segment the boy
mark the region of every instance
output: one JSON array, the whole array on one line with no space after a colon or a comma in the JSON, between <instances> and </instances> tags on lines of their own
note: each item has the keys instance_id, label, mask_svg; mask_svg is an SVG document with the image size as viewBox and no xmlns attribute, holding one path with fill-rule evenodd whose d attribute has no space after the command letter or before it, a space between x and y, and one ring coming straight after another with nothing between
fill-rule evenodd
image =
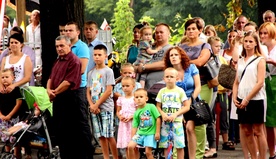
<instances>
[{"instance_id":1,"label":"boy","mask_svg":"<svg viewBox=\"0 0 276 159\"><path fill-rule=\"evenodd\" d=\"M185 145L184 134L183 123L182 125L183 119L183 114L189 111L190 107L190 103L183 89L177 86L176 87L176 83L178 78L178 71L173 68L167 68L164 72L164 79L166 86L159 91L156 99L157 103L157 108L162 117L161 136L159 147L161 148L165 148L164 152L166 159L168 156L168 152L169 142L172 142L175 149L177 149L177 159L184 159L184 149Z\"/></svg>"},{"instance_id":2,"label":"boy","mask_svg":"<svg viewBox=\"0 0 276 159\"><path fill-rule=\"evenodd\" d=\"M144 88L140 88L135 91L134 96L134 100L138 107L134 114L133 118L132 139L129 143L128 146L128 151L130 158L136 158L134 149L135 149L137 145L145 147L147 159L154 159L152 153L152 148L156 148L156 143L160 138L160 115L155 105L151 104L147 104L148 97L147 96L147 92Z\"/></svg>"},{"instance_id":3,"label":"boy","mask_svg":"<svg viewBox=\"0 0 276 159\"><path fill-rule=\"evenodd\" d=\"M117 159L118 157L116 146L116 142L114 136L114 127L113 123L114 117L114 106L112 90L115 83L113 72L110 68L105 65L105 61L107 57L107 50L106 46L100 44L95 46L94 51L93 58L96 65L88 74L87 95L87 99L89 103L89 106L91 114L91 118L93 125L93 129L95 137L99 138L100 143L102 150L104 159L109 159L109 146L112 153L114 159Z\"/></svg>"}]
</instances>

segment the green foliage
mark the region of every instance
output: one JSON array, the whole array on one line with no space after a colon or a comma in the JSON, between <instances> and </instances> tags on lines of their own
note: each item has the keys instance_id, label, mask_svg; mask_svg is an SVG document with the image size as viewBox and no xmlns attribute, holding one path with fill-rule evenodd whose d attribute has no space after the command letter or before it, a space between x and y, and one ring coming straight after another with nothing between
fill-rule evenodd
<instances>
[{"instance_id":1,"label":"green foliage","mask_svg":"<svg viewBox=\"0 0 276 159\"><path fill-rule=\"evenodd\" d=\"M183 18L178 12L174 18L174 22L176 22L175 27L175 29L171 28L171 34L170 43L175 45L179 43L183 37L185 30L184 26L187 20L192 19L192 17L189 13L188 17L184 18Z\"/></svg>"},{"instance_id":2,"label":"green foliage","mask_svg":"<svg viewBox=\"0 0 276 159\"><path fill-rule=\"evenodd\" d=\"M154 19L149 16L144 16L138 21L141 23L145 22L149 23L150 26L153 27L152 23L154 22Z\"/></svg>"},{"instance_id":3,"label":"green foliage","mask_svg":"<svg viewBox=\"0 0 276 159\"><path fill-rule=\"evenodd\" d=\"M113 16L113 12L116 5L116 1L118 0L106 0L103 2L104 1L92 0L84 0L85 10L85 20L92 20L96 22L100 25L103 21L105 17L107 21L110 22Z\"/></svg>"},{"instance_id":4,"label":"green foliage","mask_svg":"<svg viewBox=\"0 0 276 159\"><path fill-rule=\"evenodd\" d=\"M117 43L116 41L115 50L118 50L123 53L121 53L120 62L125 61L125 54L127 51L128 46L132 43L133 36L132 33L133 26L135 25L134 17L133 13L133 9L129 7L130 0L120 0L116 3L116 7L114 10L114 16L112 20L111 19L112 24L111 25L113 29L112 32L113 32L113 36L116 37Z\"/></svg>"}]
</instances>

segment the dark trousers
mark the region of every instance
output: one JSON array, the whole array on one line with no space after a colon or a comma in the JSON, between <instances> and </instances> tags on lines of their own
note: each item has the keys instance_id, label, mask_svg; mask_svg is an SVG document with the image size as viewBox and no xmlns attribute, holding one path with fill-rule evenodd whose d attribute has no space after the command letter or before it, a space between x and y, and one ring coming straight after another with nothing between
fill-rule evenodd
<instances>
[{"instance_id":1,"label":"dark trousers","mask_svg":"<svg viewBox=\"0 0 276 159\"><path fill-rule=\"evenodd\" d=\"M79 114L80 134L81 132L80 138L82 145L83 143L84 148L80 154L83 154L83 157L86 159L91 159L93 158L94 148L92 144L92 135L89 123L88 114L89 116L88 109L88 102L86 96L86 87L80 87L76 92L76 96L78 104L80 109Z\"/></svg>"},{"instance_id":2,"label":"dark trousers","mask_svg":"<svg viewBox=\"0 0 276 159\"><path fill-rule=\"evenodd\" d=\"M79 102L78 91L66 90L64 93L58 94L54 100L53 105L53 115L55 131L56 133L57 143L60 149L60 155L62 159L87 159L86 154L82 153L87 149L87 144L83 143L84 137L83 132L84 128L81 124L85 118L84 115L80 115L81 111ZM91 133L85 137L91 138ZM87 122L88 125L88 119Z\"/></svg>"}]
</instances>

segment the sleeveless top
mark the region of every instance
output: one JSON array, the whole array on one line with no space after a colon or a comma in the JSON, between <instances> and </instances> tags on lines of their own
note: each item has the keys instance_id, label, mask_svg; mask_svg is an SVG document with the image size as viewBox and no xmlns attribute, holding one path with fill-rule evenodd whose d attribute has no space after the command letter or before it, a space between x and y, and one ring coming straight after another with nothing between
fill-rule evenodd
<instances>
[{"instance_id":1,"label":"sleeveless top","mask_svg":"<svg viewBox=\"0 0 276 159\"><path fill-rule=\"evenodd\" d=\"M21 80L22 78L23 80L24 74L24 68L25 60L27 56L28 55L24 54L23 55L17 63L13 64L11 64L9 63L10 59L10 55L6 56L5 67L4 65L5 70L7 68L12 68L14 72L15 77L14 82L17 82ZM25 83L26 84L19 86L21 87L25 86L29 86L29 82Z\"/></svg>"}]
</instances>

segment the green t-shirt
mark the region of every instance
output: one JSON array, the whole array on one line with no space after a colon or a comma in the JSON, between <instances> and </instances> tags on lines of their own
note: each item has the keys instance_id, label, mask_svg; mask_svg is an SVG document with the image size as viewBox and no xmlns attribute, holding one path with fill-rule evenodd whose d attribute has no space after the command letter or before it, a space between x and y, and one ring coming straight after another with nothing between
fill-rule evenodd
<instances>
[{"instance_id":1,"label":"green t-shirt","mask_svg":"<svg viewBox=\"0 0 276 159\"><path fill-rule=\"evenodd\" d=\"M156 96L156 101L162 104L162 108L161 106L163 112L168 114L169 115L178 111L183 105L183 101L187 100L187 97L183 89L177 86L173 89L169 89L166 87L162 88L158 93L157 98ZM179 121L181 122L183 118L183 115L179 115L175 120L175 121Z\"/></svg>"},{"instance_id":2,"label":"green t-shirt","mask_svg":"<svg viewBox=\"0 0 276 159\"><path fill-rule=\"evenodd\" d=\"M153 104L145 104L147 105L143 108L139 108L135 111L133 119L133 126L134 128L138 128L137 134L142 135L152 135L156 133L156 121L159 116L160 118L160 115L155 105Z\"/></svg>"}]
</instances>

